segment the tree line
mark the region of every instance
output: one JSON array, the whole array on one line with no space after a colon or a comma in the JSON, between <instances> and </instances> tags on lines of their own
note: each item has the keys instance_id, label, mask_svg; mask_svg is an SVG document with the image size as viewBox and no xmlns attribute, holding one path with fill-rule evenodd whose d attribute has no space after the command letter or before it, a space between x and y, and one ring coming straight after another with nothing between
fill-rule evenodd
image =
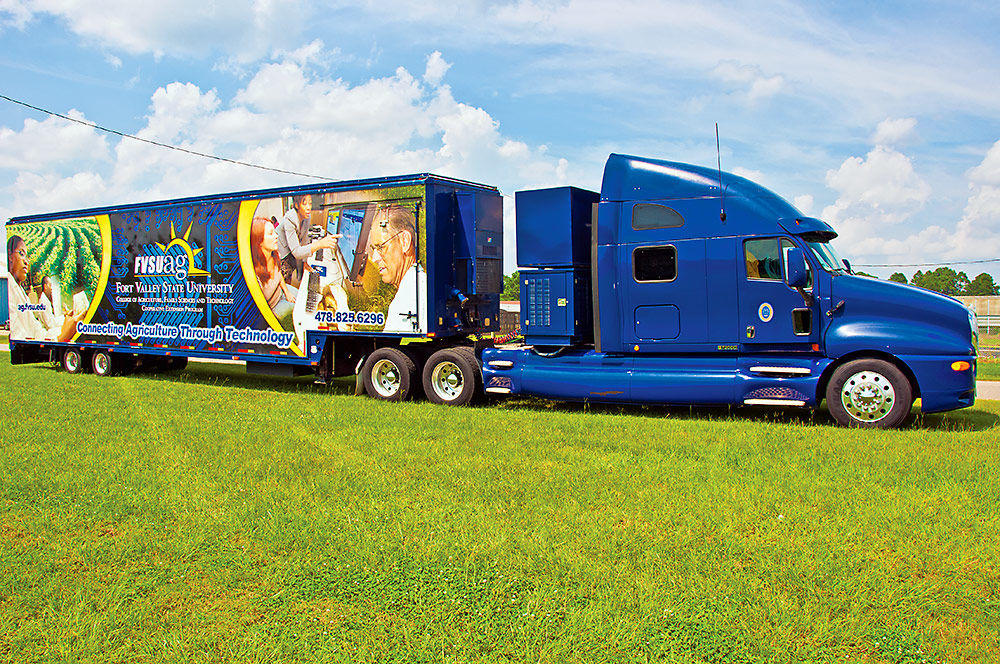
<instances>
[{"instance_id":1,"label":"tree line","mask_svg":"<svg viewBox=\"0 0 1000 664\"><path fill-rule=\"evenodd\" d=\"M981 273L971 280L964 271L957 272L953 269L948 267L940 267L932 271L925 272L918 270L909 282L904 274L897 272L890 275L889 280L901 283L906 283L948 295L985 296L1000 294L1000 289L990 274Z\"/></svg>"}]
</instances>

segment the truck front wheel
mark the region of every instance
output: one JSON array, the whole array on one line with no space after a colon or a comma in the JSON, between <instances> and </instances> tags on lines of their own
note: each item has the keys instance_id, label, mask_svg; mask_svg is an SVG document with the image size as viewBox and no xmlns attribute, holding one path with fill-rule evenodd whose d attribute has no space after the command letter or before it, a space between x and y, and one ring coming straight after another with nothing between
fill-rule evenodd
<instances>
[{"instance_id":1,"label":"truck front wheel","mask_svg":"<svg viewBox=\"0 0 1000 664\"><path fill-rule=\"evenodd\" d=\"M407 399L411 394L413 388L416 384L416 364L410 355L397 348L386 347L375 350L367 359L362 368L362 376L365 389L368 395L378 399L390 401L401 401Z\"/></svg>"},{"instance_id":2,"label":"truck front wheel","mask_svg":"<svg viewBox=\"0 0 1000 664\"><path fill-rule=\"evenodd\" d=\"M907 377L895 366L887 361L874 359L859 359L847 363L835 370L827 386L826 393L827 405L831 414L840 425L863 428L891 428L899 426L909 414L913 402L912 387Z\"/></svg>"},{"instance_id":3,"label":"truck front wheel","mask_svg":"<svg viewBox=\"0 0 1000 664\"><path fill-rule=\"evenodd\" d=\"M440 349L427 360L423 372L423 387L428 400L436 404L467 405L472 401L480 390L482 380L478 364L471 349L462 347Z\"/></svg>"}]
</instances>

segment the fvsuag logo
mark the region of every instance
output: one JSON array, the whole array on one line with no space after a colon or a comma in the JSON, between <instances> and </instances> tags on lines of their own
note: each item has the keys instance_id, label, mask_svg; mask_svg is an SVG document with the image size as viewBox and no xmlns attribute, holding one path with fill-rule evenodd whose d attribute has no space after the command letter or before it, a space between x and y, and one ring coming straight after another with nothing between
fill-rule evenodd
<instances>
[{"instance_id":1,"label":"fvsuag logo","mask_svg":"<svg viewBox=\"0 0 1000 664\"><path fill-rule=\"evenodd\" d=\"M158 243L144 247L149 252L135 257L133 274L137 277L171 277L183 281L190 277L197 277L208 276L208 272L195 266L195 258L203 249L192 247L188 240L190 235L192 223L182 236L177 236L173 224L171 224L171 238L169 243L165 245Z\"/></svg>"}]
</instances>

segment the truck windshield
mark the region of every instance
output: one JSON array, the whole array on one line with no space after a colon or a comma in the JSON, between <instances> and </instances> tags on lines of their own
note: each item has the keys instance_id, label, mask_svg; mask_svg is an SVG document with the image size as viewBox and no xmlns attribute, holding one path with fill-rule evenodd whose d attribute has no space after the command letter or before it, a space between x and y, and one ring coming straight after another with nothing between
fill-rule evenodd
<instances>
[{"instance_id":1,"label":"truck windshield","mask_svg":"<svg viewBox=\"0 0 1000 664\"><path fill-rule=\"evenodd\" d=\"M847 271L843 262L832 246L828 242L818 241L807 241L807 244L825 271L836 273L846 273Z\"/></svg>"}]
</instances>

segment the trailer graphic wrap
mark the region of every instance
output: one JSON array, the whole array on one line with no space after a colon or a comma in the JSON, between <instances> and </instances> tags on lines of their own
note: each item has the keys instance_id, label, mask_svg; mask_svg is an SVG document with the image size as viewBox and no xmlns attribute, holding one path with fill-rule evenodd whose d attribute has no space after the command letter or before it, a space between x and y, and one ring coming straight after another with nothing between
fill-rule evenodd
<instances>
[{"instance_id":1,"label":"trailer graphic wrap","mask_svg":"<svg viewBox=\"0 0 1000 664\"><path fill-rule=\"evenodd\" d=\"M13 340L76 342L237 354L304 355L307 331L413 334L426 331L426 250L421 241L426 228L423 216L424 186L412 186L144 208L102 216L7 225L9 236L23 239L8 252L11 265L21 266L9 282L10 299L18 313L11 327Z\"/></svg>"},{"instance_id":2,"label":"trailer graphic wrap","mask_svg":"<svg viewBox=\"0 0 1000 664\"><path fill-rule=\"evenodd\" d=\"M426 332L426 250L421 239L425 236L426 224L423 214L424 186L411 186L365 190L344 191L279 199L246 200L240 205L238 239L240 263L245 283L257 307L273 330L293 333L298 347L303 348L307 331L316 331L414 334Z\"/></svg>"},{"instance_id":3,"label":"trailer graphic wrap","mask_svg":"<svg viewBox=\"0 0 1000 664\"><path fill-rule=\"evenodd\" d=\"M236 244L238 202L223 202L182 206L160 207L112 214L108 216L109 275L95 314L77 325L80 341L136 348L148 347L233 353L263 353L294 354L293 335L274 331L263 318L242 280Z\"/></svg>"},{"instance_id":4,"label":"trailer graphic wrap","mask_svg":"<svg viewBox=\"0 0 1000 664\"><path fill-rule=\"evenodd\" d=\"M7 225L9 276L7 283L10 312L11 340L56 341L69 341L75 338L77 323L88 321L94 316L107 281L110 253L110 238L108 216L100 216Z\"/></svg>"}]
</instances>

